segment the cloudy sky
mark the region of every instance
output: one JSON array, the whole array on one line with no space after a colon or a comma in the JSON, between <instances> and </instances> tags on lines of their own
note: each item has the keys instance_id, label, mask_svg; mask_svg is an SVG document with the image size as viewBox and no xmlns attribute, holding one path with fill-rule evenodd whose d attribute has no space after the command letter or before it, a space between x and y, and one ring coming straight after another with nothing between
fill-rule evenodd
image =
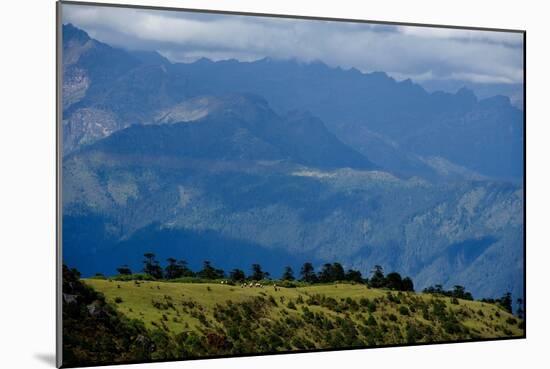
<instances>
[{"instance_id":1,"label":"cloudy sky","mask_svg":"<svg viewBox=\"0 0 550 369\"><path fill-rule=\"evenodd\" d=\"M131 49L156 50L173 62L190 62L202 57L218 60L234 58L245 62L266 57L285 59L292 58L305 62L319 60L331 66L346 68L354 67L364 72L383 71L399 80L409 78L429 89L456 89L465 85L476 90L479 96L500 93L510 96L513 100L520 101L523 79L523 36L519 33L445 29L439 28L320 21L180 12L72 5L63 5L63 23L71 23L87 31L92 37L112 45Z\"/></svg>"}]
</instances>

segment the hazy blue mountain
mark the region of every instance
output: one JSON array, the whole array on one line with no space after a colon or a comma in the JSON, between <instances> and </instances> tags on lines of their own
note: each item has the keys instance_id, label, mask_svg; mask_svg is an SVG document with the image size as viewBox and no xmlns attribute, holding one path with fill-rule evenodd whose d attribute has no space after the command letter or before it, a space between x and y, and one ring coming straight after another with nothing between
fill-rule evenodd
<instances>
[{"instance_id":1,"label":"hazy blue mountain","mask_svg":"<svg viewBox=\"0 0 550 369\"><path fill-rule=\"evenodd\" d=\"M431 92L442 91L452 92L457 91L461 88L465 87L469 89L475 90L477 97L483 99L503 94L509 97L513 105L519 109L523 109L524 102L523 89L523 83L488 83L465 81L450 79L448 80L430 80L422 81L421 84L425 89Z\"/></svg>"},{"instance_id":2,"label":"hazy blue mountain","mask_svg":"<svg viewBox=\"0 0 550 369\"><path fill-rule=\"evenodd\" d=\"M152 156L220 160L243 160L286 161L322 168L337 168L346 167L360 169L371 169L376 168L367 158L340 142L336 137L327 130L322 121L306 113L293 112L282 118L273 112L265 100L256 96L231 95L222 97L203 97L187 102L186 107L193 110L195 105L200 104L200 108L209 111L204 117L192 121L153 125L134 125L116 132L103 140L84 148L83 150L99 150L111 155L140 154ZM178 117L173 110L165 113L160 119L166 120L170 117ZM181 106L177 112L181 118L182 111Z\"/></svg>"},{"instance_id":3,"label":"hazy blue mountain","mask_svg":"<svg viewBox=\"0 0 550 369\"><path fill-rule=\"evenodd\" d=\"M345 71L337 68L330 68L321 63L303 64L293 61L278 61L266 59L246 64L235 61L212 62L204 59L191 64L176 64L173 69L177 79L186 81L190 94L198 93L192 87L199 86L199 93L239 91L256 93L265 97L278 112L296 109L306 109L318 116L342 139L376 161L368 146L354 140L359 133L374 132L386 139L395 142L403 152L426 157L441 157L480 174L508 179L521 177L523 169L523 159L516 154L522 150L523 124L523 112L512 106L506 98L500 98L500 104L493 104L494 98L479 101L470 90L462 89L455 94L438 92L429 93L409 80L397 82L383 73L363 74L356 70ZM395 167L395 172L408 171L409 167ZM502 160L509 164L503 167Z\"/></svg>"},{"instance_id":4,"label":"hazy blue mountain","mask_svg":"<svg viewBox=\"0 0 550 369\"><path fill-rule=\"evenodd\" d=\"M114 48L90 38L87 33L69 24L63 27L63 131L63 152L69 152L81 145L93 142L129 125L121 121L115 112L98 104L81 103L88 98L86 97L104 94L110 89L110 85L118 78L139 65L140 61L125 51Z\"/></svg>"},{"instance_id":5,"label":"hazy blue mountain","mask_svg":"<svg viewBox=\"0 0 550 369\"><path fill-rule=\"evenodd\" d=\"M171 64L169 60L157 52L151 51L133 50L129 51L131 55L138 59L141 63L145 64L154 65L169 65Z\"/></svg>"},{"instance_id":6,"label":"hazy blue mountain","mask_svg":"<svg viewBox=\"0 0 550 369\"><path fill-rule=\"evenodd\" d=\"M94 109L109 113L119 129L135 123L150 123L158 112L178 104L187 99L203 95L221 95L233 93L251 93L263 96L277 113L282 114L294 110L309 111L324 121L328 128L342 140L381 166L395 173L407 176L419 175L431 179L437 178L444 170L454 179L458 173L466 172L477 178L485 176L510 180L520 180L523 172L523 158L517 154L523 150L523 112L511 105L506 96L478 100L470 90L462 89L455 94L439 92L429 93L409 80L397 82L382 72L362 73L355 69L346 70L331 68L320 62L306 64L291 60L285 61L266 58L255 62L240 62L233 60L214 62L204 58L189 64L178 63L172 64L156 53L141 53L133 51L125 54L135 62L123 64L129 67L123 76L110 80L109 88L99 87L88 91L76 107L72 107L65 113L69 122L77 108ZM70 25L67 40L85 38ZM113 60L119 60L122 50L110 49ZM102 86L103 82L90 77L90 85ZM100 59L96 63L110 69L111 63L102 64ZM105 135L109 134L115 129L107 129ZM432 162L438 162L438 167L433 168ZM78 64L85 71L87 66ZM442 169L442 163L449 163ZM67 41L68 46L75 41Z\"/></svg>"},{"instance_id":7,"label":"hazy blue mountain","mask_svg":"<svg viewBox=\"0 0 550 369\"><path fill-rule=\"evenodd\" d=\"M232 95L228 97L202 97L184 107L199 106L209 111L200 118L182 122L131 126L72 153L64 160L65 257L88 272L112 273L117 263L129 262L137 269L141 253L151 249L162 257L173 255L187 258L195 265L206 258L226 268L232 262L245 269L254 258L276 274L288 263L295 265L309 259L321 265L325 261L336 260L367 273L375 263L412 275L420 286L436 283L463 283L479 295L494 295L508 289L520 294L522 269L522 190L514 185L485 181L464 181L446 184L434 184L414 178L406 180L372 169L369 162L327 133L322 123L308 115L293 114L283 119L271 111L264 100L253 96ZM182 117L181 107L162 117ZM321 155L326 151L333 155L330 166Z\"/></svg>"},{"instance_id":8,"label":"hazy blue mountain","mask_svg":"<svg viewBox=\"0 0 550 369\"><path fill-rule=\"evenodd\" d=\"M63 243L65 260L88 275L96 272L113 273L117 265L128 263L139 270L142 252L153 251L161 257L185 258L197 267L205 258L224 268L246 267L257 261L276 276L285 265L312 261L316 265L335 260L368 274L375 263L411 276L420 288L434 283L463 284L477 296L496 296L508 290L518 296L523 293L523 190L521 186L523 134L523 115L502 95L480 100L465 88L453 94L439 92L429 93L410 81L397 82L385 74L330 68L323 64L265 59L253 62L199 60L189 64L173 64L157 53L126 51L97 42L73 26L63 26L66 73L64 84Z\"/></svg>"},{"instance_id":9,"label":"hazy blue mountain","mask_svg":"<svg viewBox=\"0 0 550 369\"><path fill-rule=\"evenodd\" d=\"M64 90L64 103L65 109L69 107L68 103L77 103L81 99L93 95L103 94L109 89L109 85L119 77L141 64L140 60L124 50L114 48L91 38L83 31L69 24L64 26L62 31L63 39L63 48L64 88L72 91L80 87L82 91L79 90L82 96L78 98L73 98L66 96Z\"/></svg>"}]
</instances>

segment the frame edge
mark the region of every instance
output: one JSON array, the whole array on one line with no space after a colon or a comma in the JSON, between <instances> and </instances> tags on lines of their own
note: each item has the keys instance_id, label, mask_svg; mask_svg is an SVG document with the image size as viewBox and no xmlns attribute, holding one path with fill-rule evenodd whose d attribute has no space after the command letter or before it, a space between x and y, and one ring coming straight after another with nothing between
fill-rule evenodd
<instances>
[{"instance_id":1,"label":"frame edge","mask_svg":"<svg viewBox=\"0 0 550 369\"><path fill-rule=\"evenodd\" d=\"M63 364L62 306L62 242L61 191L61 172L62 146L62 81L62 30L61 26L62 18L62 3L58 0L56 3L56 154L56 234L55 238L56 242L56 365L59 369Z\"/></svg>"}]
</instances>

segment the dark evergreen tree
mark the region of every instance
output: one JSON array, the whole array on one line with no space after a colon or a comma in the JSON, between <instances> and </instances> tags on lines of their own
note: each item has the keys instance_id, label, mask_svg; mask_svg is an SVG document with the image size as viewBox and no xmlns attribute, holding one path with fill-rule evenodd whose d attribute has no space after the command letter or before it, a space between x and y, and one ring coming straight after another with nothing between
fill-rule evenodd
<instances>
[{"instance_id":1,"label":"dark evergreen tree","mask_svg":"<svg viewBox=\"0 0 550 369\"><path fill-rule=\"evenodd\" d=\"M182 260L178 261L172 257L167 259L168 264L165 268L165 279L173 279L185 277L191 277L195 275L188 267L186 261Z\"/></svg>"},{"instance_id":2,"label":"dark evergreen tree","mask_svg":"<svg viewBox=\"0 0 550 369\"><path fill-rule=\"evenodd\" d=\"M145 253L144 256L145 258L144 263L144 267L143 271L146 275L147 274L156 279L162 279L163 277L163 272L161 267L158 262L155 258L155 254L151 253Z\"/></svg>"},{"instance_id":3,"label":"dark evergreen tree","mask_svg":"<svg viewBox=\"0 0 550 369\"><path fill-rule=\"evenodd\" d=\"M201 278L206 279L219 279L223 278L225 274L223 270L214 268L211 263L210 261L204 261L203 264L203 269L196 274Z\"/></svg>"},{"instance_id":4,"label":"dark evergreen tree","mask_svg":"<svg viewBox=\"0 0 550 369\"><path fill-rule=\"evenodd\" d=\"M380 265L375 265L374 269L371 271L372 275L370 279L369 280L369 286L373 288L381 288L385 286L385 278L384 274L383 269Z\"/></svg>"},{"instance_id":5,"label":"dark evergreen tree","mask_svg":"<svg viewBox=\"0 0 550 369\"><path fill-rule=\"evenodd\" d=\"M405 291L414 292L414 285L412 279L409 277L404 277L402 281L402 290Z\"/></svg>"},{"instance_id":6,"label":"dark evergreen tree","mask_svg":"<svg viewBox=\"0 0 550 369\"><path fill-rule=\"evenodd\" d=\"M300 272L301 277L301 281L309 283L313 283L317 282L317 278L314 269L313 265L309 262L307 262L303 264L303 265Z\"/></svg>"},{"instance_id":7,"label":"dark evergreen tree","mask_svg":"<svg viewBox=\"0 0 550 369\"><path fill-rule=\"evenodd\" d=\"M291 267L290 266L286 266L282 275L281 280L292 281L294 281L295 280L294 273Z\"/></svg>"},{"instance_id":8,"label":"dark evergreen tree","mask_svg":"<svg viewBox=\"0 0 550 369\"><path fill-rule=\"evenodd\" d=\"M464 286L459 285L455 285L452 290L444 290L442 285L438 284L437 285L426 288L422 291L425 293L437 294L455 298L456 299L458 298L468 300L473 300L473 296L470 292L466 291ZM493 299L483 299L482 301L490 303L494 303L496 301Z\"/></svg>"},{"instance_id":9,"label":"dark evergreen tree","mask_svg":"<svg viewBox=\"0 0 550 369\"><path fill-rule=\"evenodd\" d=\"M504 309L510 313L512 313L512 296L510 292L506 292L499 300L499 303Z\"/></svg>"},{"instance_id":10,"label":"dark evergreen tree","mask_svg":"<svg viewBox=\"0 0 550 369\"><path fill-rule=\"evenodd\" d=\"M450 294L453 297L458 298L462 298L463 294L464 296L465 289L464 287L459 285L455 285L454 287L453 285L453 289Z\"/></svg>"},{"instance_id":11,"label":"dark evergreen tree","mask_svg":"<svg viewBox=\"0 0 550 369\"><path fill-rule=\"evenodd\" d=\"M269 277L269 273L263 271L260 265L261 264L252 264L252 274L250 275L250 279L257 281L261 280L266 279Z\"/></svg>"},{"instance_id":12,"label":"dark evergreen tree","mask_svg":"<svg viewBox=\"0 0 550 369\"><path fill-rule=\"evenodd\" d=\"M400 291L403 290L403 283L402 278L400 274L396 272L390 272L385 278L384 288L385 287L394 290Z\"/></svg>"},{"instance_id":13,"label":"dark evergreen tree","mask_svg":"<svg viewBox=\"0 0 550 369\"><path fill-rule=\"evenodd\" d=\"M318 274L318 281L322 283L329 283L331 282L342 281L346 279L345 271L341 264L337 262L331 264L329 263L324 264L322 270Z\"/></svg>"},{"instance_id":14,"label":"dark evergreen tree","mask_svg":"<svg viewBox=\"0 0 550 369\"><path fill-rule=\"evenodd\" d=\"M165 268L165 278L168 279L172 279L177 278L180 276L180 272L177 264L177 260L173 258L168 258L167 260L168 264Z\"/></svg>"},{"instance_id":15,"label":"dark evergreen tree","mask_svg":"<svg viewBox=\"0 0 550 369\"><path fill-rule=\"evenodd\" d=\"M246 278L245 272L240 269L233 269L230 273L229 278L234 282L243 282Z\"/></svg>"},{"instance_id":16,"label":"dark evergreen tree","mask_svg":"<svg viewBox=\"0 0 550 369\"><path fill-rule=\"evenodd\" d=\"M452 292L452 296L458 298L463 298L465 294L465 289L464 287L459 285L455 285Z\"/></svg>"},{"instance_id":17,"label":"dark evergreen tree","mask_svg":"<svg viewBox=\"0 0 550 369\"><path fill-rule=\"evenodd\" d=\"M438 294L444 294L443 286L439 284L436 284L436 285L425 288L424 287L423 293Z\"/></svg>"},{"instance_id":18,"label":"dark evergreen tree","mask_svg":"<svg viewBox=\"0 0 550 369\"><path fill-rule=\"evenodd\" d=\"M332 271L331 278L333 282L337 281L341 281L345 280L345 273L344 269L340 263L336 262L335 261L332 265Z\"/></svg>"},{"instance_id":19,"label":"dark evergreen tree","mask_svg":"<svg viewBox=\"0 0 550 369\"><path fill-rule=\"evenodd\" d=\"M473 300L473 297L471 293L465 290L465 287L459 285L455 285L452 292L450 294L448 293L446 294L453 297L468 300Z\"/></svg>"},{"instance_id":20,"label":"dark evergreen tree","mask_svg":"<svg viewBox=\"0 0 550 369\"><path fill-rule=\"evenodd\" d=\"M319 272L317 278L319 282L323 283L327 283L332 282L333 270L333 265L330 263L325 263L322 268Z\"/></svg>"},{"instance_id":21,"label":"dark evergreen tree","mask_svg":"<svg viewBox=\"0 0 550 369\"><path fill-rule=\"evenodd\" d=\"M132 272L128 265L124 265L118 268L117 267L117 272L121 275L131 275L132 273Z\"/></svg>"},{"instance_id":22,"label":"dark evergreen tree","mask_svg":"<svg viewBox=\"0 0 550 369\"><path fill-rule=\"evenodd\" d=\"M357 270L349 269L346 274L345 279L346 280L359 283L364 283L361 272Z\"/></svg>"}]
</instances>

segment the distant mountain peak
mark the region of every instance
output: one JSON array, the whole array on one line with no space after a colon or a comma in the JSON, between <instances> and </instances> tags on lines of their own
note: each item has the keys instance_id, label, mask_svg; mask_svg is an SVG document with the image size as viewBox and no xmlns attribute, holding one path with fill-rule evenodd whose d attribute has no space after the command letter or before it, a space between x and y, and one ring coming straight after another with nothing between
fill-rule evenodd
<instances>
[{"instance_id":1,"label":"distant mountain peak","mask_svg":"<svg viewBox=\"0 0 550 369\"><path fill-rule=\"evenodd\" d=\"M266 100L260 96L249 93L235 94L217 95L205 95L197 96L184 100L177 104L158 112L155 118L155 123L170 123L189 122L196 121L210 115L231 114L244 119L250 118L251 114L254 115L260 109L265 110L270 108Z\"/></svg>"},{"instance_id":2,"label":"distant mountain peak","mask_svg":"<svg viewBox=\"0 0 550 369\"><path fill-rule=\"evenodd\" d=\"M129 53L140 61L145 64L152 65L168 65L172 63L169 60L158 52L156 51L150 51L134 50Z\"/></svg>"},{"instance_id":3,"label":"distant mountain peak","mask_svg":"<svg viewBox=\"0 0 550 369\"><path fill-rule=\"evenodd\" d=\"M368 76L378 78L376 79L383 80L389 80L396 81L385 72L381 71L375 71L373 72L367 73ZM356 68L351 68L354 69Z\"/></svg>"},{"instance_id":4,"label":"distant mountain peak","mask_svg":"<svg viewBox=\"0 0 550 369\"><path fill-rule=\"evenodd\" d=\"M477 102L477 98L474 92L470 89L464 86L460 88L456 93L457 96L472 98L476 100Z\"/></svg>"},{"instance_id":5,"label":"distant mountain peak","mask_svg":"<svg viewBox=\"0 0 550 369\"><path fill-rule=\"evenodd\" d=\"M65 44L66 42L75 41L81 44L85 43L91 39L87 32L75 26L71 22L63 25L62 29L63 43Z\"/></svg>"},{"instance_id":6,"label":"distant mountain peak","mask_svg":"<svg viewBox=\"0 0 550 369\"><path fill-rule=\"evenodd\" d=\"M109 152L171 156L183 158L234 160L281 160L319 168L335 168L346 167L362 169L371 169L377 167L364 156L347 146L330 133L320 119L308 113L302 113L284 117L277 115L263 98L252 94L229 94L220 96L199 96L185 100L158 115L156 122L164 124L142 125L134 125L117 132L89 147L93 150L97 149ZM134 142L140 142L139 148Z\"/></svg>"},{"instance_id":7,"label":"distant mountain peak","mask_svg":"<svg viewBox=\"0 0 550 369\"><path fill-rule=\"evenodd\" d=\"M291 59L266 58L247 62L233 60L215 61L205 58L189 63L160 64L163 60L158 54L149 52L140 55L90 39L86 33L69 23L64 27L64 40L78 40L64 44L64 109L69 120L73 111L86 107L108 112L115 116L119 129L135 124L188 122L208 117L219 119L221 128L227 128L222 122L239 124L249 123L250 128L270 127L260 122L272 122L272 113L284 119L288 129L319 128L314 119L305 118L297 123L284 116L286 112L298 109L312 112L330 133L382 167L395 173L424 174L430 178L436 173L413 155L432 157L437 156L490 177L515 178L523 173L523 160L517 153L522 147L522 113L510 105L508 99L501 97L481 100L467 87L452 93L428 92L419 84L409 80L399 81L382 71L362 72L355 68L345 69ZM189 98L211 96L199 102ZM322 136L328 137L322 128L315 131ZM84 126L93 127L94 121L90 119ZM399 145L386 145L386 139ZM258 95L242 95L243 91Z\"/></svg>"},{"instance_id":8,"label":"distant mountain peak","mask_svg":"<svg viewBox=\"0 0 550 369\"><path fill-rule=\"evenodd\" d=\"M505 108L512 107L511 99L507 96L501 95L494 95L496 96L489 97L485 99L480 100L480 104L484 105L485 106L490 106L494 108Z\"/></svg>"}]
</instances>

